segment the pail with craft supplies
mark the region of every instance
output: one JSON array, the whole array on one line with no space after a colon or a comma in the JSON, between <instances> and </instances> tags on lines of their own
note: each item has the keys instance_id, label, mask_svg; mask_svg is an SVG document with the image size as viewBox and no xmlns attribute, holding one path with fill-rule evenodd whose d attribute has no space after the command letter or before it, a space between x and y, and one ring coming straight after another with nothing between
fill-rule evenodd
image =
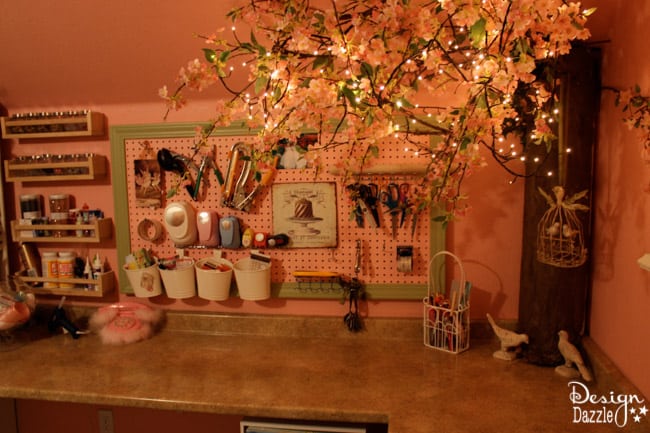
<instances>
[{"instance_id":1,"label":"pail with craft supplies","mask_svg":"<svg viewBox=\"0 0 650 433\"><path fill-rule=\"evenodd\" d=\"M245 258L238 261L234 264L234 270L235 278L240 298L244 300L264 300L270 298L270 288L271 268L270 264L262 261L251 258Z\"/></svg>"},{"instance_id":2,"label":"pail with craft supplies","mask_svg":"<svg viewBox=\"0 0 650 433\"><path fill-rule=\"evenodd\" d=\"M124 270L136 297L140 297L145 298L157 296L162 294L162 286L160 273L157 264L155 263L147 267L141 268L133 267L129 264L124 264Z\"/></svg>"},{"instance_id":3,"label":"pail with craft supplies","mask_svg":"<svg viewBox=\"0 0 650 433\"><path fill-rule=\"evenodd\" d=\"M177 299L181 299L190 298L196 295L196 279L194 267L194 260L189 258L181 258L171 261L165 261L162 266L159 266L159 270L162 280L166 295L170 298Z\"/></svg>"},{"instance_id":4,"label":"pail with craft supplies","mask_svg":"<svg viewBox=\"0 0 650 433\"><path fill-rule=\"evenodd\" d=\"M199 260L195 266L198 292L198 296L207 300L220 301L228 299L230 292L233 270L233 264L228 260L221 258L212 257Z\"/></svg>"}]
</instances>

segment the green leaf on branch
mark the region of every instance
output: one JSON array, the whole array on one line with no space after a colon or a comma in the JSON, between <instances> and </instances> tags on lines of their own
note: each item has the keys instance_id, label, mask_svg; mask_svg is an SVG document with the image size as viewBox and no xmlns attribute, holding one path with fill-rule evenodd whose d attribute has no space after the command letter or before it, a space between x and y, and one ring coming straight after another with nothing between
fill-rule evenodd
<instances>
[{"instance_id":1,"label":"green leaf on branch","mask_svg":"<svg viewBox=\"0 0 650 433\"><path fill-rule=\"evenodd\" d=\"M356 95L354 94L353 90L346 86L342 86L341 91L342 95L347 99L350 104L350 105L355 106L357 105L356 99Z\"/></svg>"},{"instance_id":2,"label":"green leaf on branch","mask_svg":"<svg viewBox=\"0 0 650 433\"><path fill-rule=\"evenodd\" d=\"M216 51L212 49L207 48L203 48L204 56L207 61L211 63L214 63L214 61L216 58Z\"/></svg>"},{"instance_id":3,"label":"green leaf on branch","mask_svg":"<svg viewBox=\"0 0 650 433\"><path fill-rule=\"evenodd\" d=\"M262 92L267 86L269 80L268 77L264 76L260 76L256 79L255 84L255 93L258 94L262 93Z\"/></svg>"},{"instance_id":4,"label":"green leaf on branch","mask_svg":"<svg viewBox=\"0 0 650 433\"><path fill-rule=\"evenodd\" d=\"M312 65L312 69L316 69L325 68L331 66L332 62L331 58L328 56L316 56Z\"/></svg>"},{"instance_id":5,"label":"green leaf on branch","mask_svg":"<svg viewBox=\"0 0 650 433\"><path fill-rule=\"evenodd\" d=\"M470 28L469 34L471 42L474 47L478 47L482 45L485 39L486 24L486 20L483 18L481 18L473 24Z\"/></svg>"}]
</instances>

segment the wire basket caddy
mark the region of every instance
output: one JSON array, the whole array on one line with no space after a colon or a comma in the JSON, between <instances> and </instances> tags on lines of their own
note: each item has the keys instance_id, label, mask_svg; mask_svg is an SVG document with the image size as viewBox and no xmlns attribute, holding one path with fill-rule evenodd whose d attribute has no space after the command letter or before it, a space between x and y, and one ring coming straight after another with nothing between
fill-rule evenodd
<instances>
[{"instance_id":1,"label":"wire basket caddy","mask_svg":"<svg viewBox=\"0 0 650 433\"><path fill-rule=\"evenodd\" d=\"M445 352L457 354L469 349L470 331L470 313L469 292L472 285L466 281L465 272L461 260L455 255L448 251L440 251L431 258L428 267L428 295L423 299L424 309L423 323L424 331L424 345ZM433 278L437 273L432 268L436 259L447 255L454 259L460 270L460 281L454 280L448 290L441 292L436 290Z\"/></svg>"}]
</instances>

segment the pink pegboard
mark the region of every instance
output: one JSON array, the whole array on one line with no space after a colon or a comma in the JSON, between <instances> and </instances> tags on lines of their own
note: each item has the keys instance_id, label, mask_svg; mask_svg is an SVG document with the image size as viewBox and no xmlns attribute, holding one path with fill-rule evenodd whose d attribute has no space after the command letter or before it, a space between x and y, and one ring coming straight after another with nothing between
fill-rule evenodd
<instances>
[{"instance_id":1,"label":"pink pegboard","mask_svg":"<svg viewBox=\"0 0 650 433\"><path fill-rule=\"evenodd\" d=\"M424 213L419 218L415 235L411 237L411 222L409 217L404 228L399 228L395 239L391 236L390 217L380 204L380 228L360 227L350 217L352 205L341 178L327 172L327 168L348 155L345 145L321 154L323 169L317 175L315 169L296 169L278 170L273 183L315 182L336 182L336 194L338 242L336 247L326 248L280 248L265 250L273 259L272 282L294 282L292 272L298 270L328 270L354 276L355 247L357 238L362 241L362 270L360 275L366 283L426 284L427 267L429 252L429 218ZM157 257L172 257L176 251L172 243L164 233L161 238L154 242L143 240L137 233L138 223L145 218L162 222L163 211L169 200L173 201L185 200L191 203L195 210L215 210L219 216L233 215L238 218L243 228L250 227L256 231L273 233L272 220L271 186L264 188L257 196L254 205L249 213L221 206L221 187L213 173L207 169L209 185L201 194L198 201L192 201L185 190L179 190L178 194L170 199L165 199L166 192L176 181L176 174L165 172L162 179L161 206L157 208L140 207L136 206L135 179L135 161L145 159L155 160L157 151L162 148L185 155L190 155L194 138L164 138L166 139L126 140L125 145L130 238L132 251L142 248L151 249ZM233 144L241 141L250 142L256 139L252 136L218 136L210 138L209 144L215 146L216 152L215 161L225 176L228 165L228 152ZM402 163L413 162L417 157L398 140L388 141L382 149L379 162ZM397 271L397 246L413 245L413 272L407 273ZM375 175L361 178L361 182L373 182L384 188L390 182L408 182L413 185L420 179L406 176ZM222 249L225 258L233 262L249 255L250 251L242 249ZM196 259L211 255L213 250L188 248L186 254Z\"/></svg>"}]
</instances>

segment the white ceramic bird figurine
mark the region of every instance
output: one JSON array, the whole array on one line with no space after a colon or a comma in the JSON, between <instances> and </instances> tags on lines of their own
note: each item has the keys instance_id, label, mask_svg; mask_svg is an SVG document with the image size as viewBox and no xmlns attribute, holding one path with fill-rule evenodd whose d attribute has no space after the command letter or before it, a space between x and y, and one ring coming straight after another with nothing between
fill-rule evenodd
<instances>
[{"instance_id":1,"label":"white ceramic bird figurine","mask_svg":"<svg viewBox=\"0 0 650 433\"><path fill-rule=\"evenodd\" d=\"M493 356L498 359L511 360L515 358L517 354L512 350L519 348L520 345L524 343L529 344L529 338L527 334L520 334L510 330L498 326L489 313L487 313L486 316L495 334L500 341L501 345L501 349L493 353Z\"/></svg>"},{"instance_id":2,"label":"white ceramic bird figurine","mask_svg":"<svg viewBox=\"0 0 650 433\"><path fill-rule=\"evenodd\" d=\"M572 369L573 365L577 366L578 371L584 380L588 382L592 381L593 379L591 372L585 364L579 351L569 340L568 331L562 330L558 332L559 337L558 348L565 361L564 366L559 366L568 369Z\"/></svg>"}]
</instances>

